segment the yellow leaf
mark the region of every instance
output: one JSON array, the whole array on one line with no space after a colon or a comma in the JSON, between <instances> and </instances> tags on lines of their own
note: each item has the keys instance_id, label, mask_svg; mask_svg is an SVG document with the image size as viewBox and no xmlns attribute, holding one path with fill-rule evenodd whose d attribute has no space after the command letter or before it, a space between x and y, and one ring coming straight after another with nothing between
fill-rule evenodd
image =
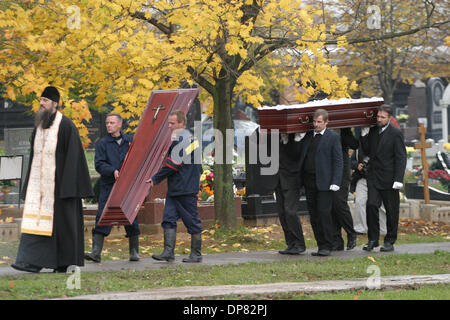
<instances>
[{"instance_id":1,"label":"yellow leaf","mask_svg":"<svg viewBox=\"0 0 450 320\"><path fill-rule=\"evenodd\" d=\"M234 246L232 247L237 248L241 246L241 244L240 243L236 243L232 245Z\"/></svg>"},{"instance_id":2,"label":"yellow leaf","mask_svg":"<svg viewBox=\"0 0 450 320\"><path fill-rule=\"evenodd\" d=\"M110 259L115 260L120 260L120 258L118 257L113 257Z\"/></svg>"},{"instance_id":3,"label":"yellow leaf","mask_svg":"<svg viewBox=\"0 0 450 320\"><path fill-rule=\"evenodd\" d=\"M369 256L368 259L375 263L376 261L373 257Z\"/></svg>"}]
</instances>

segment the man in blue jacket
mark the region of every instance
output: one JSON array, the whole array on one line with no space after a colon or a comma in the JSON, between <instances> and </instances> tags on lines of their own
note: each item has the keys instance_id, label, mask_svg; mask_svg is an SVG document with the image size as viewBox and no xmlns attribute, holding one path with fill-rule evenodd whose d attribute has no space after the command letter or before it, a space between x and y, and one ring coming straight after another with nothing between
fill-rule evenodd
<instances>
[{"instance_id":1,"label":"man in blue jacket","mask_svg":"<svg viewBox=\"0 0 450 320\"><path fill-rule=\"evenodd\" d=\"M313 119L314 130L307 133L302 140L302 152L300 158L301 180L301 185L305 186L307 205L310 216L310 221L318 247L318 251L311 254L315 256L329 256L332 248L334 231L333 228L331 211L332 207L333 193L339 190L341 185L343 169L343 160L340 135L331 130L327 129L328 119L328 114L326 110L322 109L317 109L314 114Z\"/></svg>"},{"instance_id":2,"label":"man in blue jacket","mask_svg":"<svg viewBox=\"0 0 450 320\"><path fill-rule=\"evenodd\" d=\"M165 260L169 262L175 260L174 251L176 240L177 219L181 218L189 234L191 234L191 252L189 257L182 260L182 262L202 262L201 247L202 239L201 234L202 230L201 225L201 221L198 217L197 197L202 169L198 155L199 147L199 141L193 138L189 131L185 129L186 119L184 112L178 110L170 113L168 117L168 126L172 133L172 142L162 167L152 178L146 181L151 187L158 184L167 178L168 180L168 191L166 197L162 225L164 232L164 251L159 255L153 255L152 258L161 261Z\"/></svg>"},{"instance_id":3,"label":"man in blue jacket","mask_svg":"<svg viewBox=\"0 0 450 320\"><path fill-rule=\"evenodd\" d=\"M106 126L108 134L99 140L96 145L95 152L95 168L100 174L100 190L98 204L98 210L96 216L96 223L95 227L92 231L92 253L85 253L85 259L97 262L101 262L101 253L103 246L104 238L110 234L111 230L111 226L99 226L97 225L112 189L115 182L119 175L119 171L126 156L129 149L132 137L121 132L123 119L118 113L109 113L106 117ZM139 261L139 236L140 232L137 220L136 218L132 225L125 225L126 235L129 240L129 245L130 261Z\"/></svg>"}]
</instances>

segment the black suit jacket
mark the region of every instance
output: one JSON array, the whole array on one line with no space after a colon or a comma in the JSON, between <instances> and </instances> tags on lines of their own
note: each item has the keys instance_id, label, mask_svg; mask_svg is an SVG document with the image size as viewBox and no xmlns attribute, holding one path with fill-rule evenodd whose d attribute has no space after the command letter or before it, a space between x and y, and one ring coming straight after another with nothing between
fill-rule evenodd
<instances>
[{"instance_id":1,"label":"black suit jacket","mask_svg":"<svg viewBox=\"0 0 450 320\"><path fill-rule=\"evenodd\" d=\"M344 181L348 184L350 181L350 158L348 153L349 149L356 150L359 148L359 139L355 138L350 128L341 128L340 131L341 140L343 157L343 172L342 183L341 188L344 183Z\"/></svg>"},{"instance_id":2,"label":"black suit jacket","mask_svg":"<svg viewBox=\"0 0 450 320\"><path fill-rule=\"evenodd\" d=\"M398 182L403 183L407 157L405 144L402 132L390 124L380 136L378 126L372 127L367 135L361 138L361 143L364 153L370 157L369 163L368 180L368 184L372 185L376 188L382 190L392 189L393 183Z\"/></svg>"},{"instance_id":3,"label":"black suit jacket","mask_svg":"<svg viewBox=\"0 0 450 320\"><path fill-rule=\"evenodd\" d=\"M342 181L343 167L343 159L341 143L341 139L339 135L330 129L326 129L317 148L315 157L316 177L316 185L319 191L328 191L331 184L340 186ZM302 168L310 145L314 136L313 131L309 131L301 141L302 143L300 159L300 168ZM301 176L300 185L304 185L303 177Z\"/></svg>"},{"instance_id":4,"label":"black suit jacket","mask_svg":"<svg viewBox=\"0 0 450 320\"><path fill-rule=\"evenodd\" d=\"M299 160L301 148L301 141L295 141L295 134L288 134L288 141L286 145L280 141L279 144L279 169L277 173L266 180L269 189L274 190L278 183L279 179L283 190L295 188L300 188L300 182L299 173L300 169L299 164Z\"/></svg>"}]
</instances>

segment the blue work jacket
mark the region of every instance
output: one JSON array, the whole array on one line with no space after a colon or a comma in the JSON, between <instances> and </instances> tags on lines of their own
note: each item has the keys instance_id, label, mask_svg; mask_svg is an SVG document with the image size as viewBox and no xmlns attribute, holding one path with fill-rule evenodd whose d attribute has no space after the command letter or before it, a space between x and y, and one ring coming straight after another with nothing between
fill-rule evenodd
<instances>
[{"instance_id":1,"label":"blue work jacket","mask_svg":"<svg viewBox=\"0 0 450 320\"><path fill-rule=\"evenodd\" d=\"M97 172L101 175L101 180L102 184L114 184L115 180L114 175L114 171L120 169L128 151L132 140L131 136L122 133L122 140L120 146L115 139L109 134L103 137L96 143L95 152L95 168Z\"/></svg>"},{"instance_id":2,"label":"blue work jacket","mask_svg":"<svg viewBox=\"0 0 450 320\"><path fill-rule=\"evenodd\" d=\"M197 140L189 134L187 130L184 130L184 134L180 134L177 140L173 141L169 148L168 155L164 161L163 165L159 172L151 178L155 186L165 179L168 178L168 196L195 195L197 194L199 190L200 176L202 172L201 157L195 157L201 151L198 140Z\"/></svg>"}]
</instances>

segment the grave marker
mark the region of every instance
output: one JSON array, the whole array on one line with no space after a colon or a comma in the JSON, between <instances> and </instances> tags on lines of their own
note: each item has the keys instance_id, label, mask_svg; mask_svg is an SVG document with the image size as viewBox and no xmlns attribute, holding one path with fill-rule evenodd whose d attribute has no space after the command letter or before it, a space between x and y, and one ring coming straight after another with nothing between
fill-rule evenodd
<instances>
[{"instance_id":1,"label":"grave marker","mask_svg":"<svg viewBox=\"0 0 450 320\"><path fill-rule=\"evenodd\" d=\"M415 144L415 149L420 149L421 153L422 166L423 170L424 193L424 196L425 204L429 204L430 202L430 198L428 184L428 164L426 158L426 148L431 148L432 145L431 142L426 142L425 139L425 135L427 131L427 130L423 123L420 123L418 130L420 137L420 142Z\"/></svg>"}]
</instances>

